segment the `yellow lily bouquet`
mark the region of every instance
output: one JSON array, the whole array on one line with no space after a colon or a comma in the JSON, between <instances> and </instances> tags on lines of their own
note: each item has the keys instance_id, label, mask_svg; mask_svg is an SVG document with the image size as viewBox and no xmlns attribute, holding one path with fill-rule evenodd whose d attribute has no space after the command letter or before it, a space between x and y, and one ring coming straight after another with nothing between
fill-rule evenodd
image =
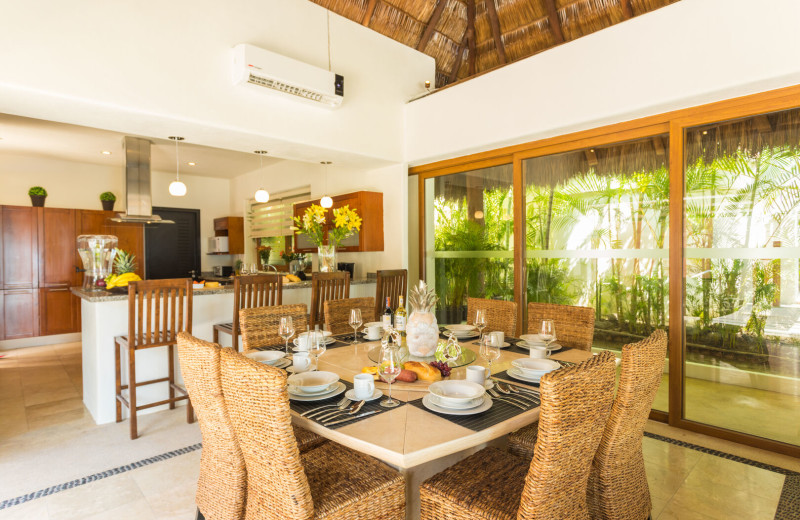
<instances>
[{"instance_id":1,"label":"yellow lily bouquet","mask_svg":"<svg viewBox=\"0 0 800 520\"><path fill-rule=\"evenodd\" d=\"M297 234L306 234L313 243L319 247L323 245L325 236L324 230L327 220L326 216L327 210L318 205L314 204L307 208L302 216L294 218ZM349 208L349 204L333 210L333 225L328 231L328 244L337 247L341 241L360 230L362 221L355 210Z\"/></svg>"},{"instance_id":2,"label":"yellow lily bouquet","mask_svg":"<svg viewBox=\"0 0 800 520\"><path fill-rule=\"evenodd\" d=\"M302 217L294 217L297 234L306 234L313 243L318 246L323 245L324 239L324 228L326 221L326 209L318 205L314 204L306 209Z\"/></svg>"},{"instance_id":3,"label":"yellow lily bouquet","mask_svg":"<svg viewBox=\"0 0 800 520\"><path fill-rule=\"evenodd\" d=\"M329 230L328 236L329 244L338 247L341 241L359 231L361 226L362 220L355 210L349 208L349 204L333 210L334 223L334 227Z\"/></svg>"}]
</instances>

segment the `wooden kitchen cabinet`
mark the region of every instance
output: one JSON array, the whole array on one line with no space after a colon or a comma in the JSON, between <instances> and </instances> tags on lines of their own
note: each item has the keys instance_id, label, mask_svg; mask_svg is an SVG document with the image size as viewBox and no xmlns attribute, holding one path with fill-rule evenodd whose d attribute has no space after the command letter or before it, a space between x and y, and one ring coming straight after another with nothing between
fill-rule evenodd
<instances>
[{"instance_id":1,"label":"wooden kitchen cabinet","mask_svg":"<svg viewBox=\"0 0 800 520\"><path fill-rule=\"evenodd\" d=\"M38 286L38 208L15 206L2 206L2 277L3 289L32 289Z\"/></svg>"},{"instance_id":2,"label":"wooden kitchen cabinet","mask_svg":"<svg viewBox=\"0 0 800 520\"><path fill-rule=\"evenodd\" d=\"M68 287L45 287L39 289L38 301L39 305L39 320L40 328L39 335L66 334L80 331L79 316L78 308L80 301L77 296L73 295Z\"/></svg>"},{"instance_id":3,"label":"wooden kitchen cabinet","mask_svg":"<svg viewBox=\"0 0 800 520\"><path fill-rule=\"evenodd\" d=\"M82 285L82 263L77 253L76 239L79 234L80 224L79 218L80 210L57 208L41 208L39 222L39 290L38 299L39 305L40 335L61 334L80 331L79 319L80 299L69 291L69 287Z\"/></svg>"},{"instance_id":4,"label":"wooden kitchen cabinet","mask_svg":"<svg viewBox=\"0 0 800 520\"><path fill-rule=\"evenodd\" d=\"M333 210L347 205L352 209L356 210L362 221L361 230L343 241L336 251L343 252L384 251L383 223L383 193L378 192L360 191L332 197L333 205L327 212L326 233L327 238L327 230L332 224ZM301 253L317 253L317 247L304 235L295 235L295 251ZM306 209L313 204L319 204L320 199L294 204L293 216L301 218Z\"/></svg>"},{"instance_id":5,"label":"wooden kitchen cabinet","mask_svg":"<svg viewBox=\"0 0 800 520\"><path fill-rule=\"evenodd\" d=\"M244 254L244 217L221 217L214 219L214 226L215 236L219 237L223 236L228 238L228 244L229 248L227 253L220 253L233 255L240 254ZM221 254L219 253L208 253L211 254Z\"/></svg>"},{"instance_id":6,"label":"wooden kitchen cabinet","mask_svg":"<svg viewBox=\"0 0 800 520\"><path fill-rule=\"evenodd\" d=\"M3 305L4 339L8 340L39 336L38 301L38 289L6 289L3 293Z\"/></svg>"}]
</instances>

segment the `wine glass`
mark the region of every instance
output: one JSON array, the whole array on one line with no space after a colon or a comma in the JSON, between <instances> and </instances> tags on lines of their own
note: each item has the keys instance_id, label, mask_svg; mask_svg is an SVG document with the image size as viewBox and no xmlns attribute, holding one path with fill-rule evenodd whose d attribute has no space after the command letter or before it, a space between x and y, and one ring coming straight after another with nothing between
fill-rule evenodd
<instances>
[{"instance_id":1,"label":"wine glass","mask_svg":"<svg viewBox=\"0 0 800 520\"><path fill-rule=\"evenodd\" d=\"M380 361L378 373L389 385L388 397L380 402L380 406L387 408L393 408L400 404L392 400L391 393L391 384L401 372L401 357L399 349L394 346L386 346L381 349Z\"/></svg>"},{"instance_id":2,"label":"wine glass","mask_svg":"<svg viewBox=\"0 0 800 520\"><path fill-rule=\"evenodd\" d=\"M477 309L475 319L474 326L479 329L480 334L479 343L483 340L483 331L487 324L486 312L485 309Z\"/></svg>"},{"instance_id":3,"label":"wine glass","mask_svg":"<svg viewBox=\"0 0 800 520\"><path fill-rule=\"evenodd\" d=\"M310 346L309 352L314 358L314 370L318 370L318 362L321 355L325 353L326 349L326 344L323 332L317 328ZM327 328L327 324L323 326L323 331Z\"/></svg>"},{"instance_id":4,"label":"wine glass","mask_svg":"<svg viewBox=\"0 0 800 520\"><path fill-rule=\"evenodd\" d=\"M551 342L555 340L555 329L553 320L543 320L541 324L540 333L540 339L544 341L549 349L549 347Z\"/></svg>"},{"instance_id":5,"label":"wine glass","mask_svg":"<svg viewBox=\"0 0 800 520\"><path fill-rule=\"evenodd\" d=\"M480 356L488 362L488 379L491 380L492 368L492 362L500 357L500 351L499 346L493 341L497 336L486 335L480 342Z\"/></svg>"},{"instance_id":6,"label":"wine glass","mask_svg":"<svg viewBox=\"0 0 800 520\"><path fill-rule=\"evenodd\" d=\"M351 344L355 344L359 343L358 338L358 329L362 324L361 309L357 308L353 308L350 313L349 324L354 330L354 340Z\"/></svg>"},{"instance_id":7,"label":"wine glass","mask_svg":"<svg viewBox=\"0 0 800 520\"><path fill-rule=\"evenodd\" d=\"M250 274L254 274L252 275L258 274L258 268L256 263L252 263L251 266L250 270Z\"/></svg>"},{"instance_id":8,"label":"wine glass","mask_svg":"<svg viewBox=\"0 0 800 520\"><path fill-rule=\"evenodd\" d=\"M291 316L285 316L281 317L279 327L279 335L284 339L285 343L285 354L288 355L289 354L288 343L289 339L294 335L295 331L293 321Z\"/></svg>"}]
</instances>

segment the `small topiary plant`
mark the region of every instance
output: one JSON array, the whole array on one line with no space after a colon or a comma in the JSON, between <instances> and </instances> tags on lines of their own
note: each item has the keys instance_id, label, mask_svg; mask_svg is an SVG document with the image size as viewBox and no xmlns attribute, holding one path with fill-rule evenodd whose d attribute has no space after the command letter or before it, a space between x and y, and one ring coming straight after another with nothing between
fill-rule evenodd
<instances>
[{"instance_id":1,"label":"small topiary plant","mask_svg":"<svg viewBox=\"0 0 800 520\"><path fill-rule=\"evenodd\" d=\"M103 192L100 196L100 200L103 201L112 201L110 202L116 201L117 198L112 192L108 191L107 192Z\"/></svg>"},{"instance_id":2,"label":"small topiary plant","mask_svg":"<svg viewBox=\"0 0 800 520\"><path fill-rule=\"evenodd\" d=\"M38 186L30 187L29 192L28 191L29 196L47 196L47 191L42 187Z\"/></svg>"}]
</instances>

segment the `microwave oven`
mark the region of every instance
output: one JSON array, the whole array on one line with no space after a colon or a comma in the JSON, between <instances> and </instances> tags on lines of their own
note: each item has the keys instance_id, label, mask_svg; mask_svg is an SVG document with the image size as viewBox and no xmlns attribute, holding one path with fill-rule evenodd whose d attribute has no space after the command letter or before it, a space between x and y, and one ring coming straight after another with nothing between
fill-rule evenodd
<instances>
[{"instance_id":1,"label":"microwave oven","mask_svg":"<svg viewBox=\"0 0 800 520\"><path fill-rule=\"evenodd\" d=\"M227 253L229 250L229 244L228 237L210 237L208 240L208 253Z\"/></svg>"}]
</instances>

